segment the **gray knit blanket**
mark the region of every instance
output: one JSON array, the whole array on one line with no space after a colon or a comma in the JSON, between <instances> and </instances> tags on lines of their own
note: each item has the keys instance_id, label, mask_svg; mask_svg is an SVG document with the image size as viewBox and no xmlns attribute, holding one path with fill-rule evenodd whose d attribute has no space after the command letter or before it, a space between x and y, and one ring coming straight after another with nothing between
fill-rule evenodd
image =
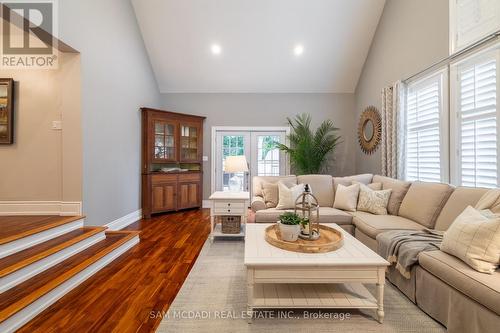
<instances>
[{"instance_id":1,"label":"gray knit blanket","mask_svg":"<svg viewBox=\"0 0 500 333\"><path fill-rule=\"evenodd\" d=\"M427 229L422 231L402 230L393 230L380 233L376 237L378 244L378 254L384 258L392 264L395 264L396 269L406 278L410 280L410 274L412 266L417 263L419 253L425 251L430 251L439 249L443 236L443 232Z\"/></svg>"}]
</instances>

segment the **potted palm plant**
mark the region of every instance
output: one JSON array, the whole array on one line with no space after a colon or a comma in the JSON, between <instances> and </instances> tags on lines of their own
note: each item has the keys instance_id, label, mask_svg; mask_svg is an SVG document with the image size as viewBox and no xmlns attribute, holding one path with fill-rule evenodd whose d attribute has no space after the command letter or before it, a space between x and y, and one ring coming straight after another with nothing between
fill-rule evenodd
<instances>
[{"instance_id":1,"label":"potted palm plant","mask_svg":"<svg viewBox=\"0 0 500 333\"><path fill-rule=\"evenodd\" d=\"M286 118L292 130L288 138L291 146L280 143L276 143L277 147L289 155L292 166L294 170L297 174L317 174L321 172L328 157L335 149L340 142L341 137L337 133L338 129L331 120L325 120L314 132L311 128L311 116L307 114L302 114L295 117L296 119Z\"/></svg>"},{"instance_id":2,"label":"potted palm plant","mask_svg":"<svg viewBox=\"0 0 500 333\"><path fill-rule=\"evenodd\" d=\"M278 225L282 240L287 241L293 242L297 240L301 229L300 224L302 219L295 213L291 212L286 212L279 217Z\"/></svg>"}]
</instances>

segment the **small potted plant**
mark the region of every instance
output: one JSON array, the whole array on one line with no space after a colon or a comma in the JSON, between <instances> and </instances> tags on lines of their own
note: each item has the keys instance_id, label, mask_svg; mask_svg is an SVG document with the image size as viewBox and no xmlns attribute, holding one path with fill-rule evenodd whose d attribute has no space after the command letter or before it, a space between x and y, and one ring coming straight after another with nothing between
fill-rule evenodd
<instances>
[{"instance_id":1,"label":"small potted plant","mask_svg":"<svg viewBox=\"0 0 500 333\"><path fill-rule=\"evenodd\" d=\"M297 240L300 232L300 224L302 219L296 214L292 212L287 212L279 216L278 225L282 240L287 241L293 242Z\"/></svg>"}]
</instances>

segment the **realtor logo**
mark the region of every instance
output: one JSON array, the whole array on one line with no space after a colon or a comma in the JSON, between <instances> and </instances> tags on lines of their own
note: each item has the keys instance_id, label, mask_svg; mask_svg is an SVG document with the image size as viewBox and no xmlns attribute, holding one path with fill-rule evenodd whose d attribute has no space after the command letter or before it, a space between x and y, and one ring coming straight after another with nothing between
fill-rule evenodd
<instances>
[{"instance_id":1,"label":"realtor logo","mask_svg":"<svg viewBox=\"0 0 500 333\"><path fill-rule=\"evenodd\" d=\"M20 68L29 69L57 69L57 44L56 15L56 10L57 0L3 1L0 0L0 11L2 19L2 25L1 60L0 67L4 69Z\"/></svg>"}]
</instances>

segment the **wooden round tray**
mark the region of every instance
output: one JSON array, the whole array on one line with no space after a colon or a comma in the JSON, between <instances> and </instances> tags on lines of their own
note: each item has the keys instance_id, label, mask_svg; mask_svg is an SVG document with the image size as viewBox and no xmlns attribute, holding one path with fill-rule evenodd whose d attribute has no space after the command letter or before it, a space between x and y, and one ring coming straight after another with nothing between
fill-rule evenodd
<instances>
[{"instance_id":1,"label":"wooden round tray","mask_svg":"<svg viewBox=\"0 0 500 333\"><path fill-rule=\"evenodd\" d=\"M265 238L268 243L276 247L289 251L305 253L321 253L330 252L339 249L343 244L343 237L342 233L335 229L324 225L320 225L320 238L314 241L304 240L299 238L298 240L294 242L282 241L278 226L275 224L266 228L265 233Z\"/></svg>"}]
</instances>

